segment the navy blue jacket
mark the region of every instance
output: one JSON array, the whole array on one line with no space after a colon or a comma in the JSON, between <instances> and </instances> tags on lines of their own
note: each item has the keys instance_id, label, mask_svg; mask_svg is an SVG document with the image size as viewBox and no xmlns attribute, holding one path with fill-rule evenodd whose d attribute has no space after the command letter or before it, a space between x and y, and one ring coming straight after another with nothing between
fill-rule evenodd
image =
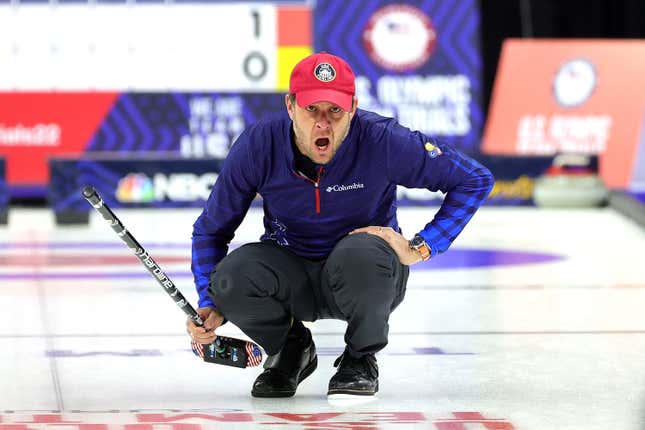
<instances>
[{"instance_id":1,"label":"navy blue jacket","mask_svg":"<svg viewBox=\"0 0 645 430\"><path fill-rule=\"evenodd\" d=\"M210 273L225 256L235 231L242 221L254 197L259 193L263 200L265 232L259 240L278 242L304 258L324 259L342 238L354 229L370 225L389 226L400 232L396 216L396 185L412 188L425 188L446 193L444 201L432 220L419 231L431 249L431 257L445 251L467 223L491 190L494 180L487 168L448 145L437 143L421 133L399 125L396 120L358 109L352 121L349 133L331 161L324 166L318 181L312 181L296 171L290 139L292 123L286 111L258 122L244 131L231 149L203 211L193 226L192 253L192 268L199 297L199 307L214 305L207 292Z\"/></svg>"}]
</instances>

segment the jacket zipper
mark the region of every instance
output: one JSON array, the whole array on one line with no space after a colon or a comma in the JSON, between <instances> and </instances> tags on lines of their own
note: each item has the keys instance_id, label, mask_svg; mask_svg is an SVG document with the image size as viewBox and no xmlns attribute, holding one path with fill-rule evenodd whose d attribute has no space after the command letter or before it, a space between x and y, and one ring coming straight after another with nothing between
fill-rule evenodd
<instances>
[{"instance_id":1,"label":"jacket zipper","mask_svg":"<svg viewBox=\"0 0 645 430\"><path fill-rule=\"evenodd\" d=\"M319 188L320 180L324 169L321 165L318 171L316 182L305 175L297 171L292 171L295 175L306 180L310 182L314 185L314 189L316 206L316 213L319 214L321 210L320 192Z\"/></svg>"},{"instance_id":2,"label":"jacket zipper","mask_svg":"<svg viewBox=\"0 0 645 430\"><path fill-rule=\"evenodd\" d=\"M315 189L316 209L316 213L319 214L321 209L320 196L320 191L319 187L321 176L322 176L323 168L324 167L320 166L318 173L316 182L314 182Z\"/></svg>"}]
</instances>

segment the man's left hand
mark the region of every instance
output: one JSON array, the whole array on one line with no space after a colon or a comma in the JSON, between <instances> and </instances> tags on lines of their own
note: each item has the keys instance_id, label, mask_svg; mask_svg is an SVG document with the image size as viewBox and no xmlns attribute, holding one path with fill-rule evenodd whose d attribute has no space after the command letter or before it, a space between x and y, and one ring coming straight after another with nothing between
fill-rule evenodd
<instances>
[{"instance_id":1,"label":"man's left hand","mask_svg":"<svg viewBox=\"0 0 645 430\"><path fill-rule=\"evenodd\" d=\"M407 265L411 265L423 261L420 253L410 247L408 239L390 227L374 226L365 227L353 230L349 234L361 233L362 232L371 234L380 237L388 243L397 255L401 263Z\"/></svg>"}]
</instances>

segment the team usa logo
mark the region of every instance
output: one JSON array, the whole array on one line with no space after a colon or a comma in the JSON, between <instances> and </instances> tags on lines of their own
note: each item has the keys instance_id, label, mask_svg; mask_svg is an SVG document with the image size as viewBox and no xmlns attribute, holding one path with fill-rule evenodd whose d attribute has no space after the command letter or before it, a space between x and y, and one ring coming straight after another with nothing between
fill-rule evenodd
<instances>
[{"instance_id":1,"label":"team usa logo","mask_svg":"<svg viewBox=\"0 0 645 430\"><path fill-rule=\"evenodd\" d=\"M590 98L596 87L597 79L595 67L591 62L584 59L574 59L567 62L560 67L555 76L553 84L554 95L558 103L564 107L575 107L583 104Z\"/></svg>"},{"instance_id":2,"label":"team usa logo","mask_svg":"<svg viewBox=\"0 0 645 430\"><path fill-rule=\"evenodd\" d=\"M334 80L336 76L336 72L332 65L328 63L319 63L314 70L314 74L317 79L323 82L329 82Z\"/></svg>"},{"instance_id":3,"label":"team usa logo","mask_svg":"<svg viewBox=\"0 0 645 430\"><path fill-rule=\"evenodd\" d=\"M377 64L386 69L394 71L406 71L415 69L423 65L429 58L436 46L437 36L435 28L427 15L418 8L403 4L391 4L376 11L369 20L363 32L363 43L371 59Z\"/></svg>"}]
</instances>

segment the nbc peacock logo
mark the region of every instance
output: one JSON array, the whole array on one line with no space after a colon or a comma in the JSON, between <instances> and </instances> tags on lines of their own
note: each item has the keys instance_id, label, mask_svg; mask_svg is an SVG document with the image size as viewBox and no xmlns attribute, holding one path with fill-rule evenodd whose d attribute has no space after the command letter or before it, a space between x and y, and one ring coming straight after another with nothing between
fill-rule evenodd
<instances>
[{"instance_id":1,"label":"nbc peacock logo","mask_svg":"<svg viewBox=\"0 0 645 430\"><path fill-rule=\"evenodd\" d=\"M144 174L140 173L131 173L119 180L116 195L116 197L119 202L128 203L138 203L151 202L155 200L154 186L150 178Z\"/></svg>"}]
</instances>

